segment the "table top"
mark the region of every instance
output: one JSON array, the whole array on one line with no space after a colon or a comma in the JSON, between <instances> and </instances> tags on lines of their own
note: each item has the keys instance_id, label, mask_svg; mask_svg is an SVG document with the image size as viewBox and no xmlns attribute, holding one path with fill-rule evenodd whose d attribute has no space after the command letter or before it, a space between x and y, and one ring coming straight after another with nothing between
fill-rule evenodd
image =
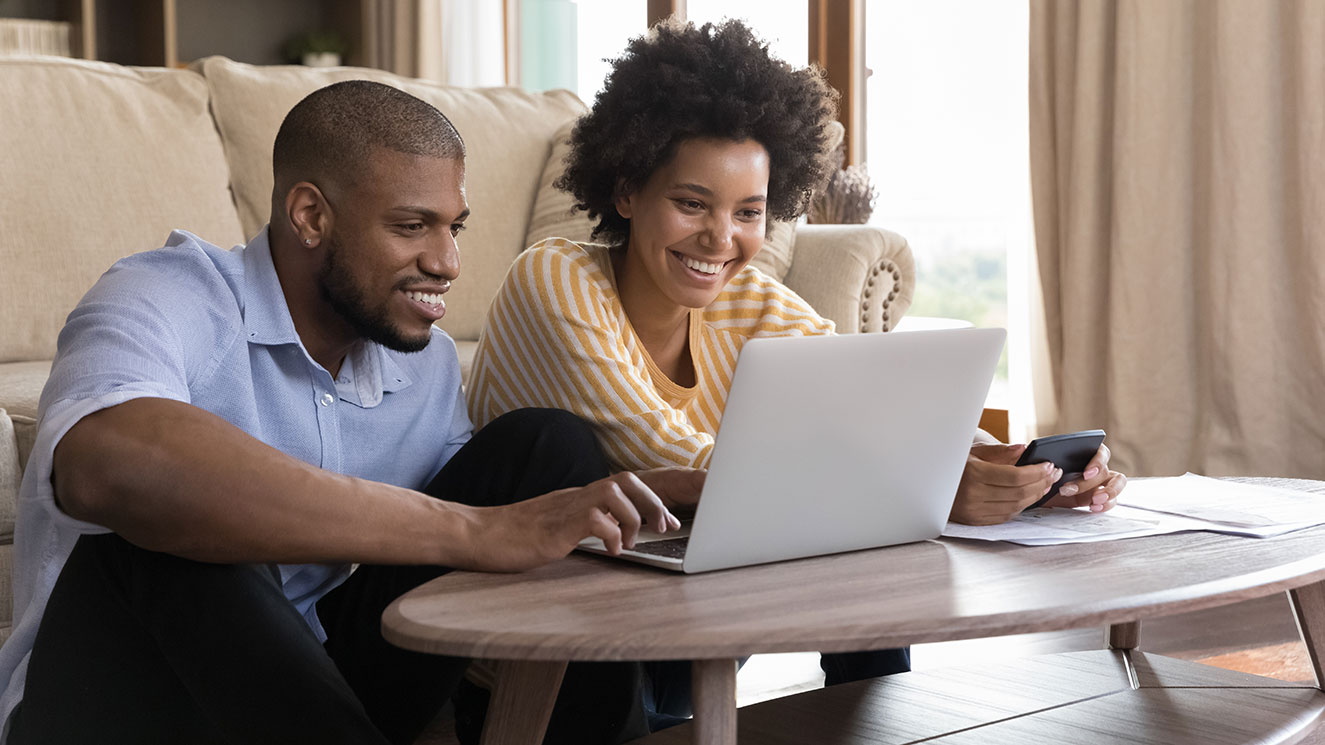
<instances>
[{"instance_id":1,"label":"table top","mask_svg":"<svg viewBox=\"0 0 1325 745\"><path fill-rule=\"evenodd\" d=\"M1118 623L1216 606L1325 580L1325 525L1267 539L1192 532L1106 542L1037 547L948 539L694 575L682 575L601 557L577 555L520 575L455 572L425 584L397 600L384 614L383 631L388 641L416 651L498 659L546 660L713 659L786 651L844 651ZM1298 482L1291 485L1325 493L1325 482Z\"/></svg>"}]
</instances>

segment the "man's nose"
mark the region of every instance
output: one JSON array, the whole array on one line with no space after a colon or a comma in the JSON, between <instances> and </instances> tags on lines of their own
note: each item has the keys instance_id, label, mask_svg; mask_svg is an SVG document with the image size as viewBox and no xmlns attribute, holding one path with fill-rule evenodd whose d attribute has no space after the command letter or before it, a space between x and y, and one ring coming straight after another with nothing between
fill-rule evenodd
<instances>
[{"instance_id":1,"label":"man's nose","mask_svg":"<svg viewBox=\"0 0 1325 745\"><path fill-rule=\"evenodd\" d=\"M460 262L458 242L457 238L448 231L442 231L437 241L431 241L427 249L419 255L419 268L424 273L450 281L458 278L460 271Z\"/></svg>"}]
</instances>

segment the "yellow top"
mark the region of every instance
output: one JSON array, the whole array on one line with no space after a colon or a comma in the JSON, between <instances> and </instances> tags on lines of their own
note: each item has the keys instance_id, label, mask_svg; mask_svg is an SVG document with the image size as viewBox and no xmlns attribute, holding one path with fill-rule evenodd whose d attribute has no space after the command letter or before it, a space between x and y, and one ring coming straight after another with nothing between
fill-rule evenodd
<instances>
[{"instance_id":1,"label":"yellow top","mask_svg":"<svg viewBox=\"0 0 1325 745\"><path fill-rule=\"evenodd\" d=\"M739 351L748 337L833 334L834 324L816 314L805 301L783 285L750 266L741 271L709 307L690 312L689 345L696 377L695 386L681 387L659 370L634 332L618 297L608 247L551 238L534 245L515 260L489 311L467 389L470 417L480 427L503 413L528 406L566 409L594 423L607 456L618 468L632 470L669 465L707 467Z\"/></svg>"}]
</instances>

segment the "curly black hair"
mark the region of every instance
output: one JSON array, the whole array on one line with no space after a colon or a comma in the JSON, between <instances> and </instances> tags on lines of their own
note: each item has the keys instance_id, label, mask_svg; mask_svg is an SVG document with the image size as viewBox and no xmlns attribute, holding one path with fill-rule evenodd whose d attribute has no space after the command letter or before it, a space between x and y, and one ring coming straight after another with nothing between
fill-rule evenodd
<instances>
[{"instance_id":1,"label":"curly black hair","mask_svg":"<svg viewBox=\"0 0 1325 745\"><path fill-rule=\"evenodd\" d=\"M554 185L575 197L576 207L598 221L592 237L618 246L628 241L630 223L614 209L620 183L627 194L641 187L655 170L669 162L681 141L697 137L758 141L768 152L770 160L767 213L771 219L792 220L804 213L814 192L833 172L832 155L826 151L827 125L836 117L837 97L816 67L796 69L769 54L768 47L742 22L731 19L715 26L665 21L630 42L622 56L613 61L612 70L591 109L574 127L566 171Z\"/></svg>"}]
</instances>

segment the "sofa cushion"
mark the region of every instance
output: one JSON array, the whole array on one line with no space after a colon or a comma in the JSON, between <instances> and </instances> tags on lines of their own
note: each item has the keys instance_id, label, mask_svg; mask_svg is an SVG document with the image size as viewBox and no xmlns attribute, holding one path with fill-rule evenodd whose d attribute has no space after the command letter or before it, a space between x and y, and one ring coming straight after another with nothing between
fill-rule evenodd
<instances>
[{"instance_id":1,"label":"sofa cushion","mask_svg":"<svg viewBox=\"0 0 1325 745\"><path fill-rule=\"evenodd\" d=\"M215 119L226 147L238 207L246 232L251 234L269 219L273 183L271 156L276 134L287 111L312 90L345 79L368 79L393 85L435 105L454 122L467 147L467 197L473 214L461 239L462 274L448 297L448 313L439 324L457 340L477 338L489 304L514 257L525 247L524 238L540 175L551 148L552 135L564 122L582 113L584 105L568 91L532 93L512 88L457 88L396 76L382 71L356 68L317 69L298 66L256 67L213 56L194 63L194 69L202 72L211 91Z\"/></svg>"},{"instance_id":2,"label":"sofa cushion","mask_svg":"<svg viewBox=\"0 0 1325 745\"><path fill-rule=\"evenodd\" d=\"M0 545L12 543L18 491L21 479L21 470L18 457L18 450L14 435L13 425L5 409L0 408Z\"/></svg>"},{"instance_id":3,"label":"sofa cushion","mask_svg":"<svg viewBox=\"0 0 1325 745\"><path fill-rule=\"evenodd\" d=\"M222 246L241 242L243 235L229 189L229 175L220 140L209 112L207 87L201 77L187 70L141 69L52 57L0 58L0 99L5 105L0 132L0 262L4 278L0 299L0 318L5 318L5 333L0 336L0 362L52 358L64 319L95 280L118 258L160 246L172 229L184 227Z\"/></svg>"},{"instance_id":4,"label":"sofa cushion","mask_svg":"<svg viewBox=\"0 0 1325 745\"><path fill-rule=\"evenodd\" d=\"M48 360L26 362L0 363L0 409L6 410L13 427L13 433L20 468L25 467L35 440L37 411L39 399L50 372L52 362Z\"/></svg>"},{"instance_id":5,"label":"sofa cushion","mask_svg":"<svg viewBox=\"0 0 1325 745\"><path fill-rule=\"evenodd\" d=\"M552 150L539 181L537 196L524 242L526 248L548 237L557 237L579 242L591 242L591 235L595 222L588 217L586 212L574 210L575 198L553 185L565 170L565 162L570 153L570 137L576 120L569 120L555 133ZM791 264L795 230L795 223L775 222L770 227L764 246L750 263L780 281L784 278Z\"/></svg>"}]
</instances>

